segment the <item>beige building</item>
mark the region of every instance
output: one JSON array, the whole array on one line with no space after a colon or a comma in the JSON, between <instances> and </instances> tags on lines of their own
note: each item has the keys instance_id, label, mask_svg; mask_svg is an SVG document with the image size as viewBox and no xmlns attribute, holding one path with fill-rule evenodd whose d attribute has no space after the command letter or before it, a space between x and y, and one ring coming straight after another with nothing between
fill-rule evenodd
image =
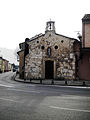
<instances>
[{"instance_id":1,"label":"beige building","mask_svg":"<svg viewBox=\"0 0 90 120\"><path fill-rule=\"evenodd\" d=\"M20 69L21 76L24 76L24 78L29 79L73 79L71 80L75 79L75 59L74 44L77 39L72 38L61 35L56 33L55 28L55 23L54 21L50 21L46 23L46 27L45 34L40 34L35 36L30 39L27 38L24 43L21 43L20 46L21 50L22 51L18 52L20 61ZM21 72L22 71L24 72Z\"/></svg>"}]
</instances>

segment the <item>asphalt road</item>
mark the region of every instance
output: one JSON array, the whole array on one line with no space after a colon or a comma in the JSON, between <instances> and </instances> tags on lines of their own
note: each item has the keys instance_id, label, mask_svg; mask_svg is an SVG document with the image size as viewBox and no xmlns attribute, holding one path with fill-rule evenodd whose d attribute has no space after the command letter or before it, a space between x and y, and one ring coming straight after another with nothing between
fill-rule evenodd
<instances>
[{"instance_id":1,"label":"asphalt road","mask_svg":"<svg viewBox=\"0 0 90 120\"><path fill-rule=\"evenodd\" d=\"M90 88L78 87L70 87L62 86L46 85L34 84L20 83L12 80L11 78L14 73L12 72L8 72L10 73L6 73L0 74L0 120L90 120Z\"/></svg>"}]
</instances>

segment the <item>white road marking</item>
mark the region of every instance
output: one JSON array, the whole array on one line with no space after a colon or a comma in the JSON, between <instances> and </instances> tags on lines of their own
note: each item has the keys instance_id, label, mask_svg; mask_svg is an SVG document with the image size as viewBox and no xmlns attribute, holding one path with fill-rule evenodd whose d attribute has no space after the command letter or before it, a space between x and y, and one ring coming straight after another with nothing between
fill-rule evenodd
<instances>
[{"instance_id":1,"label":"white road marking","mask_svg":"<svg viewBox=\"0 0 90 120\"><path fill-rule=\"evenodd\" d=\"M81 112L90 112L90 110L85 110L77 109L65 108L54 106L48 106L51 108L64 110L74 111Z\"/></svg>"},{"instance_id":2,"label":"white road marking","mask_svg":"<svg viewBox=\"0 0 90 120\"><path fill-rule=\"evenodd\" d=\"M15 87L11 85L0 84L0 86L7 87Z\"/></svg>"},{"instance_id":3,"label":"white road marking","mask_svg":"<svg viewBox=\"0 0 90 120\"><path fill-rule=\"evenodd\" d=\"M76 86L67 86L55 85L44 85L47 86L52 86L56 87L69 88L79 88L86 89L90 89L90 87L86 86L88 87L78 86L80 85Z\"/></svg>"},{"instance_id":4,"label":"white road marking","mask_svg":"<svg viewBox=\"0 0 90 120\"><path fill-rule=\"evenodd\" d=\"M80 86L68 86L66 87L73 88L82 88L86 89L86 88L90 89L90 87L86 87Z\"/></svg>"},{"instance_id":5,"label":"white road marking","mask_svg":"<svg viewBox=\"0 0 90 120\"><path fill-rule=\"evenodd\" d=\"M0 98L0 100L8 101L12 102L16 102L21 103L21 102L15 100L3 98Z\"/></svg>"},{"instance_id":6,"label":"white road marking","mask_svg":"<svg viewBox=\"0 0 90 120\"><path fill-rule=\"evenodd\" d=\"M30 91L18 89L7 89L10 90L21 92L28 92L31 93L29 92L36 93L41 93L38 91Z\"/></svg>"}]
</instances>

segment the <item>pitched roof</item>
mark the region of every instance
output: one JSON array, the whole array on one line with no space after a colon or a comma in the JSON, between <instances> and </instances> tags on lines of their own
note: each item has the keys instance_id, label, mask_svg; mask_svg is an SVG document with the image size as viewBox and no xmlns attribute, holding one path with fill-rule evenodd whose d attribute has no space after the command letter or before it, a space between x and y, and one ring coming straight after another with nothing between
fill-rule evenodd
<instances>
[{"instance_id":1,"label":"pitched roof","mask_svg":"<svg viewBox=\"0 0 90 120\"><path fill-rule=\"evenodd\" d=\"M85 21L90 21L90 14L85 14L83 18L82 19L83 23Z\"/></svg>"},{"instance_id":2,"label":"pitched roof","mask_svg":"<svg viewBox=\"0 0 90 120\"><path fill-rule=\"evenodd\" d=\"M56 33L55 34L63 37L68 38L72 40L76 40L79 41L77 39L69 37Z\"/></svg>"},{"instance_id":3,"label":"pitched roof","mask_svg":"<svg viewBox=\"0 0 90 120\"><path fill-rule=\"evenodd\" d=\"M36 35L28 40L29 42L34 40L45 35L46 34L39 33L41 34Z\"/></svg>"}]
</instances>

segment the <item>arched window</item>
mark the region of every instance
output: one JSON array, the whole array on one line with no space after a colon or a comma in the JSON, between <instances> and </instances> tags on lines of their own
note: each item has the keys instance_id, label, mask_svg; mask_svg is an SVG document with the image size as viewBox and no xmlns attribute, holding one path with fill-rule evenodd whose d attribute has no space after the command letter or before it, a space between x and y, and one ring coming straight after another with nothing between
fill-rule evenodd
<instances>
[{"instance_id":1,"label":"arched window","mask_svg":"<svg viewBox=\"0 0 90 120\"><path fill-rule=\"evenodd\" d=\"M51 48L49 46L47 49L47 54L50 58L51 54Z\"/></svg>"}]
</instances>

